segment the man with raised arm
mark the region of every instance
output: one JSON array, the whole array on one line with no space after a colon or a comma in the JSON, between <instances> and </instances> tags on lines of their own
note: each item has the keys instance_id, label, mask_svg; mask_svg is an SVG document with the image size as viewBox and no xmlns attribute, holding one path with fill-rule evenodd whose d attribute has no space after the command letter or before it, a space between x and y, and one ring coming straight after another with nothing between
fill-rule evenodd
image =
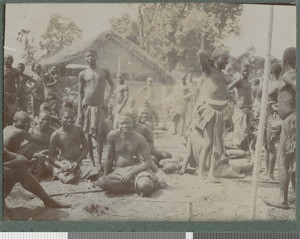
<instances>
[{"instance_id":1,"label":"man with raised arm","mask_svg":"<svg viewBox=\"0 0 300 239\"><path fill-rule=\"evenodd\" d=\"M204 89L196 104L198 117L195 124L195 128L201 132L204 138L203 147L200 154L199 172L200 176L204 176L205 165L210 154L212 155L208 177L210 181L215 181L214 175L215 161L220 159L223 154L225 154L223 134L224 132L224 122L226 115L227 104L230 97L228 86L229 82L223 72L228 63L229 55L227 51L223 49L216 49L212 54L212 60L205 51L201 50L198 53L198 59L203 72L203 82L202 87Z\"/></svg>"},{"instance_id":2,"label":"man with raised arm","mask_svg":"<svg viewBox=\"0 0 300 239\"><path fill-rule=\"evenodd\" d=\"M105 133L104 131L105 127L105 110L112 95L115 89L114 83L110 75L110 72L106 69L100 68L97 64L97 53L93 50L88 50L86 53L86 61L89 68L79 73L79 88L78 111L77 123L79 123L83 128L84 133L87 135L90 155L92 157L93 154L92 139L93 134L96 138L97 144L98 157L98 161L95 165L100 167L101 163ZM105 92L106 80L110 86L110 91L105 99Z\"/></svg>"}]
</instances>

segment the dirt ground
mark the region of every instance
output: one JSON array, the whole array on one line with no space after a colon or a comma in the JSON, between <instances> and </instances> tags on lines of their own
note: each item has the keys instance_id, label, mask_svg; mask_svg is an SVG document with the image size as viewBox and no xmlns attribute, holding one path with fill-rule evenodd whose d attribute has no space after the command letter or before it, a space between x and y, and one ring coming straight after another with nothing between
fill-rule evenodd
<instances>
[{"instance_id":1,"label":"dirt ground","mask_svg":"<svg viewBox=\"0 0 300 239\"><path fill-rule=\"evenodd\" d=\"M250 176L243 179L221 179L221 183L215 184L204 181L200 181L197 175L184 174L184 175L173 174L167 175L160 168L157 176L166 183L166 187L159 190L147 198L143 198L136 195L113 195L102 192L93 192L93 190L87 188L84 181L77 185L65 185L58 181L42 182L41 184L50 195L58 195L53 198L65 202L72 203L72 207L67 209L53 209L43 207L42 202L31 194L23 189L19 184L15 186L9 197L5 201L10 210L12 216L11 220L51 220L74 221L121 221L125 220L136 221L190 221L209 221L248 220L250 215L251 195L251 182L252 178ZM278 194L278 183L265 183L259 182L257 197L257 201L256 220L295 220L295 206L288 210L278 209L266 206L262 199L265 198L269 199L276 198ZM160 134L156 135L155 145L159 148L169 151L175 156L184 156L185 149L183 137L170 135L170 132ZM277 169L274 176L277 177Z\"/></svg>"}]
</instances>

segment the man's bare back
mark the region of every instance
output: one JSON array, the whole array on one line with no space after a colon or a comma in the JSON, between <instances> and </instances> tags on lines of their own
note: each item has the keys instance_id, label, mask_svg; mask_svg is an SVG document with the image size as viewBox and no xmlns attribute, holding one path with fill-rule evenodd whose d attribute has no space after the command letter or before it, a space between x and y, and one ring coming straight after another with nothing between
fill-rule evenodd
<instances>
[{"instance_id":1,"label":"man's bare back","mask_svg":"<svg viewBox=\"0 0 300 239\"><path fill-rule=\"evenodd\" d=\"M19 129L14 126L7 126L3 131L3 147L7 149L12 152L16 152L19 148L22 142L30 137L30 134L25 130Z\"/></svg>"}]
</instances>

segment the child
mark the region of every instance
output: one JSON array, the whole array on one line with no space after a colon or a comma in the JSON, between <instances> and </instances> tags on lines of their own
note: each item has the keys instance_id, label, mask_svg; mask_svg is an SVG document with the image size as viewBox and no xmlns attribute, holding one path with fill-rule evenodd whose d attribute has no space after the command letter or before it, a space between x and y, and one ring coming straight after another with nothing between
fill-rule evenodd
<instances>
[{"instance_id":1,"label":"child","mask_svg":"<svg viewBox=\"0 0 300 239\"><path fill-rule=\"evenodd\" d=\"M83 179L87 178L92 180L98 176L98 169L91 165L82 165L82 162L88 152L87 140L82 129L72 123L74 123L75 112L69 108L64 108L60 110L59 115L61 122L62 127L55 131L52 135L50 141L49 154L50 164L48 164L49 168L53 173L59 180L66 184L75 182L79 179ZM61 150L60 151L60 155L57 154L57 149Z\"/></svg>"}]
</instances>

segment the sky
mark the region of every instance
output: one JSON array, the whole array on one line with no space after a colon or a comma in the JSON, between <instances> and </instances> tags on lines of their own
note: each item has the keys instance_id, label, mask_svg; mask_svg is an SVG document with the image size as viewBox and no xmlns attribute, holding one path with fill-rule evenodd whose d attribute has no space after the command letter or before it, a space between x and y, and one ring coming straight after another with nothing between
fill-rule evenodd
<instances>
[{"instance_id":1,"label":"sky","mask_svg":"<svg viewBox=\"0 0 300 239\"><path fill-rule=\"evenodd\" d=\"M112 17L118 17L123 13L128 12L132 17L136 18L137 8L137 4L121 3L78 4L52 4L36 3L18 4L6 4L5 39L5 52L14 55L15 61L19 60L20 52L19 44L16 40L17 32L22 29L31 30L32 35L37 39L43 34L48 24L51 14L58 13L63 16L72 18L75 22L82 30L82 40L95 36L110 28L109 21ZM256 48L257 55L264 57L266 55L268 22L268 12L269 6L245 4L244 9L239 21L241 32L240 36L236 37L231 37L225 40L225 44L229 47L231 55L238 56L247 50L246 49L252 46ZM271 54L280 59L285 48L293 46L296 46L296 6L274 6L273 34Z\"/></svg>"}]
</instances>

